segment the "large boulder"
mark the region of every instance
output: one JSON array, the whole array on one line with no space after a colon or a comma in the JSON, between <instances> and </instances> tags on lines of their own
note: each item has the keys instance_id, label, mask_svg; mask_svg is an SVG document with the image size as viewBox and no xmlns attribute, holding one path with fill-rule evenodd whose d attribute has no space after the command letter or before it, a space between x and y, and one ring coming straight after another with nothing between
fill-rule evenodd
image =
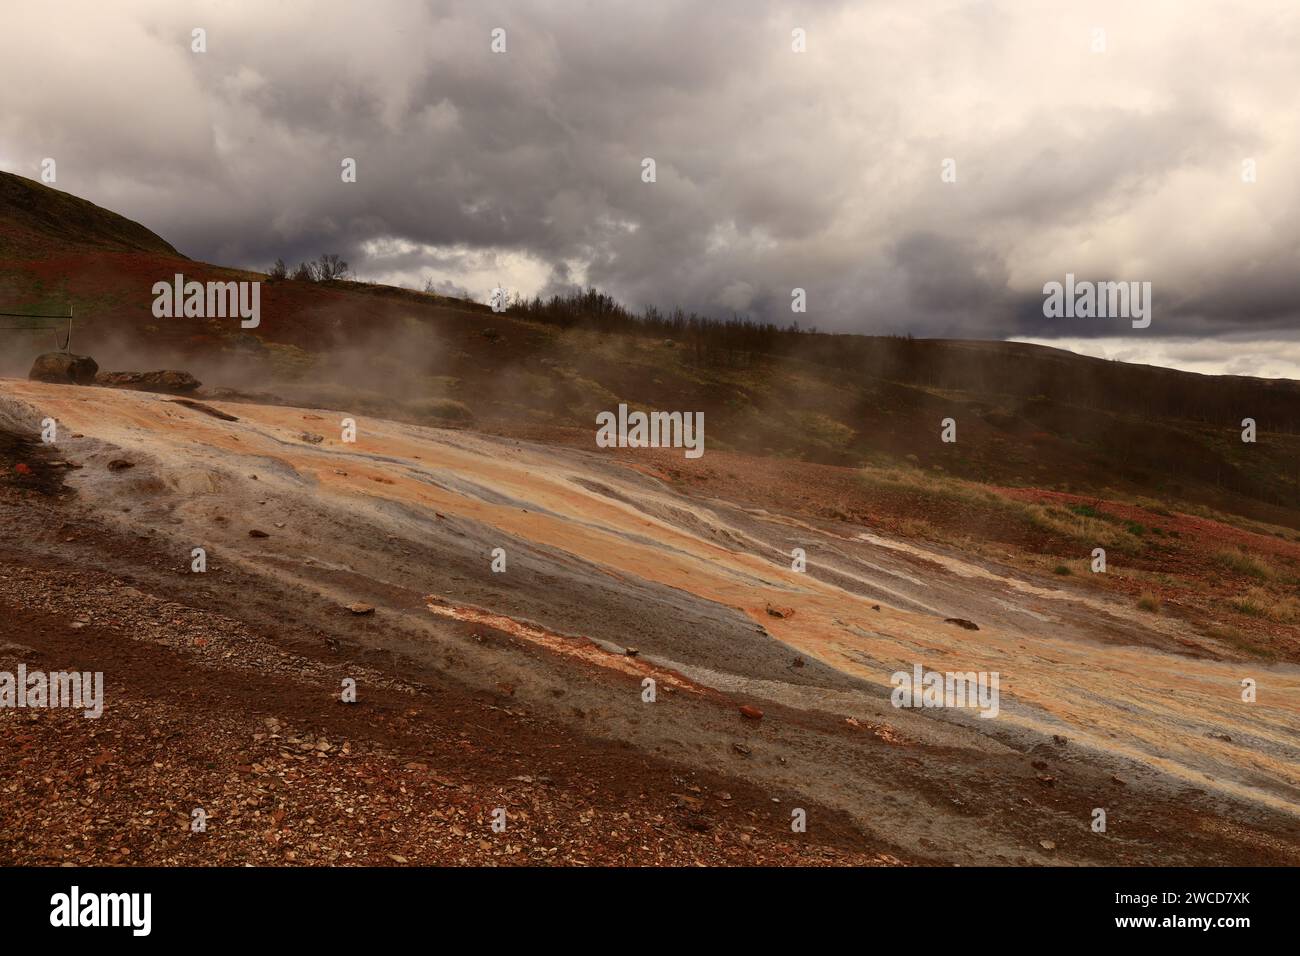
<instances>
[{"instance_id":1,"label":"large boulder","mask_svg":"<svg viewBox=\"0 0 1300 956\"><path fill-rule=\"evenodd\" d=\"M62 352L49 352L37 357L29 374L29 379L37 381L65 384L89 385L94 383L98 369L97 363L91 357Z\"/></svg>"},{"instance_id":2,"label":"large boulder","mask_svg":"<svg viewBox=\"0 0 1300 956\"><path fill-rule=\"evenodd\" d=\"M95 378L95 383L102 386L175 394L181 394L194 391L201 387L201 382L188 372L174 370L146 372L101 372Z\"/></svg>"}]
</instances>

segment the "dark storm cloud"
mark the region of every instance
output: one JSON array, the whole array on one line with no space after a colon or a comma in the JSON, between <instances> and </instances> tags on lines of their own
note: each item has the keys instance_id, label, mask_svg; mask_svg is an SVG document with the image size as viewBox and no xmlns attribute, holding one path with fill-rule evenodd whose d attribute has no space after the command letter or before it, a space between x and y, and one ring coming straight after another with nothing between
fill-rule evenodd
<instances>
[{"instance_id":1,"label":"dark storm cloud","mask_svg":"<svg viewBox=\"0 0 1300 956\"><path fill-rule=\"evenodd\" d=\"M8 75L35 79L0 87L0 166L32 176L45 155L58 158L60 187L141 220L193 257L258 268L340 252L361 276L419 286L427 279L482 296L498 280L531 295L593 283L634 307L653 304L845 330L981 337L1119 335L1122 326L1043 318L1042 284L1065 276L1154 283L1153 335L1280 334L1295 327L1300 253L1295 167L1300 128L1290 98L1300 72L1293 54L1300 14L1290 2L1197 4L1197 17L1180 17L1181 5L968 3L582 2L157 3L117 6L75 1L10 10L0 51ZM807 289L808 314L790 313L792 288ZM208 53L190 52L191 28L207 29ZM492 28L506 28L508 52L489 51ZM342 158L357 160L358 182L340 182ZM807 53L791 52L791 29L807 30ZM641 182L642 158L657 161L657 183ZM1243 159L1257 160L1258 183L1241 182ZM1090 51L1094 27L1106 29L1106 52ZM941 182L941 162L955 159L957 182Z\"/></svg>"},{"instance_id":2,"label":"dark storm cloud","mask_svg":"<svg viewBox=\"0 0 1300 956\"><path fill-rule=\"evenodd\" d=\"M982 313L1006 305L1008 270L994 251L980 248L970 241L925 233L905 236L895 248L895 260L905 277L909 301L926 312Z\"/></svg>"}]
</instances>

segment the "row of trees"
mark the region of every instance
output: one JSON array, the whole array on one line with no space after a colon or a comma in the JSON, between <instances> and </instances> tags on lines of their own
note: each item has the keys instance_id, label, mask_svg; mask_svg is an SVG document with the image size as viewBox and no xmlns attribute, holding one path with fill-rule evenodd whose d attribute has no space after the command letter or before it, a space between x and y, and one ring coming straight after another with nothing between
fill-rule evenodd
<instances>
[{"instance_id":1,"label":"row of trees","mask_svg":"<svg viewBox=\"0 0 1300 956\"><path fill-rule=\"evenodd\" d=\"M543 299L539 298L514 302L506 312L528 319L566 328L587 328L602 332L622 332L652 338L670 338L686 346L700 364L748 366L757 355L779 354L804 333L796 322L784 327L771 323L761 323L739 315L726 319L710 319L678 308L667 312L650 306L637 315L610 296L593 288Z\"/></svg>"},{"instance_id":2,"label":"row of trees","mask_svg":"<svg viewBox=\"0 0 1300 956\"><path fill-rule=\"evenodd\" d=\"M1067 355L1026 345L918 339L908 335L825 335L793 323L784 327L739 316L717 321L678 309L664 312L650 306L637 315L595 288L512 303L507 313L559 326L673 339L682 345L696 365L748 367L763 359L787 358L866 378L979 394L1046 399L1062 405L1153 418L1179 419L1211 423L1238 422L1246 413L1268 423L1271 431L1300 433L1300 389L1293 383L1221 376L1208 383L1206 377L1182 371Z\"/></svg>"},{"instance_id":3,"label":"row of trees","mask_svg":"<svg viewBox=\"0 0 1300 956\"><path fill-rule=\"evenodd\" d=\"M310 262L301 262L291 275L283 259L278 258L268 273L269 279L276 281L290 279L296 281L323 282L350 277L349 264L336 254L323 254L317 259Z\"/></svg>"}]
</instances>

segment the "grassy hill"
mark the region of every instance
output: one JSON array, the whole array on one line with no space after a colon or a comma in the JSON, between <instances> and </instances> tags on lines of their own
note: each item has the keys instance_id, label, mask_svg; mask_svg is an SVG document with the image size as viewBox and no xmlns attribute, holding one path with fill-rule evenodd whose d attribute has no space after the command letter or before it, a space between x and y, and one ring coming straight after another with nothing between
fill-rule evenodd
<instances>
[{"instance_id":1,"label":"grassy hill","mask_svg":"<svg viewBox=\"0 0 1300 956\"><path fill-rule=\"evenodd\" d=\"M176 258L183 258L170 244L142 225L80 198L26 178L0 172L0 254L17 257L36 249L56 251L69 247L90 247L108 251L153 253Z\"/></svg>"}]
</instances>

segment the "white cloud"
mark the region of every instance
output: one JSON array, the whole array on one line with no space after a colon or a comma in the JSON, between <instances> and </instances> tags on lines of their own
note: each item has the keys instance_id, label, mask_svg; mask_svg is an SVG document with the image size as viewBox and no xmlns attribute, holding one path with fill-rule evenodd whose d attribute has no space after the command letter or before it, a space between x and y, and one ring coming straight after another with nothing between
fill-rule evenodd
<instances>
[{"instance_id":1,"label":"white cloud","mask_svg":"<svg viewBox=\"0 0 1300 956\"><path fill-rule=\"evenodd\" d=\"M1208 374L1226 374L1270 378L1300 379L1300 338L1238 341L1226 336L1214 339L1138 338L1107 337L1093 338L1025 338L1011 340L1063 349L1084 355L1129 363L1145 364Z\"/></svg>"}]
</instances>

